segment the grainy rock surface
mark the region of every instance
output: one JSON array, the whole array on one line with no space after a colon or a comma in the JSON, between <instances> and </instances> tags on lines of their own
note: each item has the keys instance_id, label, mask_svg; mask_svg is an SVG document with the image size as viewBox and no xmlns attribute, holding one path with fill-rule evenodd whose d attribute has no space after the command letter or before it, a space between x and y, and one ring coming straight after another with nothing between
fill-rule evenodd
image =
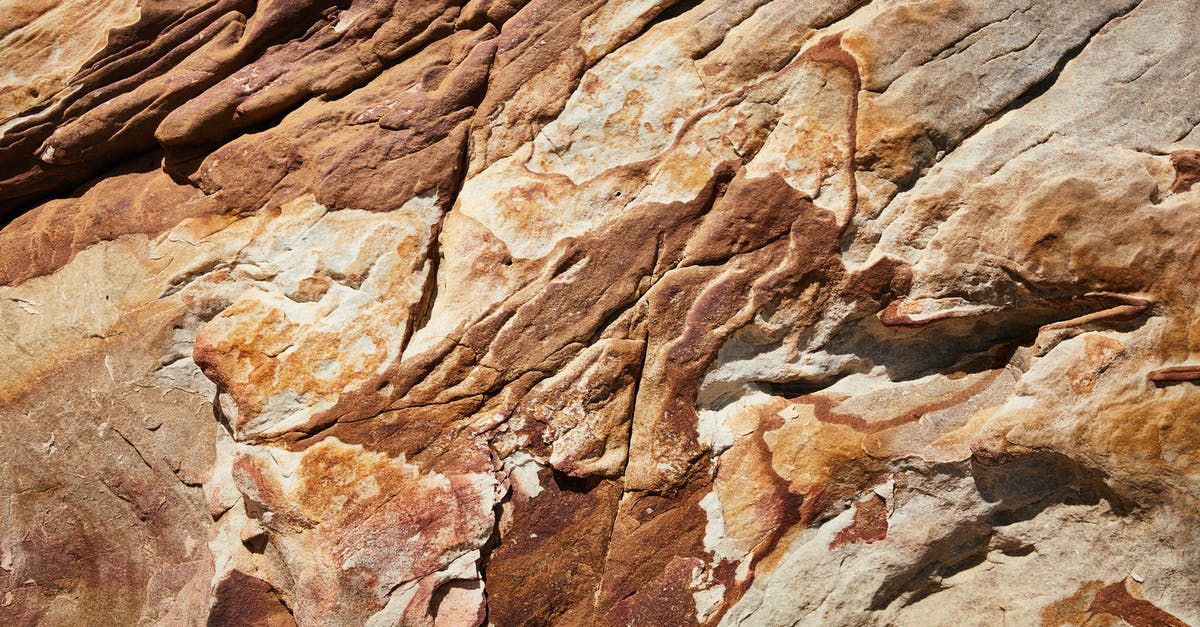
<instances>
[{"instance_id":1,"label":"grainy rock surface","mask_svg":"<svg viewBox=\"0 0 1200 627\"><path fill-rule=\"evenodd\" d=\"M0 396L0 620L19 625L1134 625L1200 625L1200 71L1200 4L1192 0L469 0L9 0L0 6Z\"/></svg>"}]
</instances>

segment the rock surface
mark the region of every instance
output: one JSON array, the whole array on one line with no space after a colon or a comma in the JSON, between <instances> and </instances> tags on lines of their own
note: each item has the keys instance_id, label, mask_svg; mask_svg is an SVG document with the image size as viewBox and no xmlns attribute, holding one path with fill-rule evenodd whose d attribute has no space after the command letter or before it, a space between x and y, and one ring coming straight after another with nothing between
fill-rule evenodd
<instances>
[{"instance_id":1,"label":"rock surface","mask_svg":"<svg viewBox=\"0 0 1200 627\"><path fill-rule=\"evenodd\" d=\"M0 341L0 616L6 624L86 625L1179 625L1200 623L1200 119L1200 5L1192 0L596 0L33 0L0 9Z\"/></svg>"}]
</instances>

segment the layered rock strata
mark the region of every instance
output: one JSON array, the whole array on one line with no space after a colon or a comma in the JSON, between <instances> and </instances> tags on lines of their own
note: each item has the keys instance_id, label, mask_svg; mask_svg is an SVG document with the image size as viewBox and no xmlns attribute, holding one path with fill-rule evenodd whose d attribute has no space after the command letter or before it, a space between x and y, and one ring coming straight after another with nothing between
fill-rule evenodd
<instances>
[{"instance_id":1,"label":"layered rock strata","mask_svg":"<svg viewBox=\"0 0 1200 627\"><path fill-rule=\"evenodd\" d=\"M4 9L0 24L0 292L0 617L13 624L78 625L1200 625L1200 256L1199 5L1191 0L694 0L167 0L37 0Z\"/></svg>"}]
</instances>

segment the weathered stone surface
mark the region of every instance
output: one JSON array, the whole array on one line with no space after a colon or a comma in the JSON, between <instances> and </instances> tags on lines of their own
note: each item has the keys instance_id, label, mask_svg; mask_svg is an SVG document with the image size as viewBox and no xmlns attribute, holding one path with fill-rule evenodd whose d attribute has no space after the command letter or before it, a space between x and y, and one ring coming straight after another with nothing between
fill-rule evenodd
<instances>
[{"instance_id":1,"label":"weathered stone surface","mask_svg":"<svg viewBox=\"0 0 1200 627\"><path fill-rule=\"evenodd\" d=\"M14 624L317 625L1200 625L1200 188L1200 60L1194 0L694 0L266 0L37 0L0 9L0 444L0 618Z\"/></svg>"}]
</instances>

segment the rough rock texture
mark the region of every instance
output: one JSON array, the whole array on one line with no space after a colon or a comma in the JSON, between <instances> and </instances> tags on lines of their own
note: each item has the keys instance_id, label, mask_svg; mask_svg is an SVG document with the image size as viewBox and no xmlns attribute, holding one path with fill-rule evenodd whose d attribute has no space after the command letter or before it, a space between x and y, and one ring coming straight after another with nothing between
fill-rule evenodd
<instances>
[{"instance_id":1,"label":"rough rock texture","mask_svg":"<svg viewBox=\"0 0 1200 627\"><path fill-rule=\"evenodd\" d=\"M1200 4L1192 0L469 0L8 0L0 11L0 369L0 622L25 625L1134 625L1200 625L1200 98Z\"/></svg>"}]
</instances>

